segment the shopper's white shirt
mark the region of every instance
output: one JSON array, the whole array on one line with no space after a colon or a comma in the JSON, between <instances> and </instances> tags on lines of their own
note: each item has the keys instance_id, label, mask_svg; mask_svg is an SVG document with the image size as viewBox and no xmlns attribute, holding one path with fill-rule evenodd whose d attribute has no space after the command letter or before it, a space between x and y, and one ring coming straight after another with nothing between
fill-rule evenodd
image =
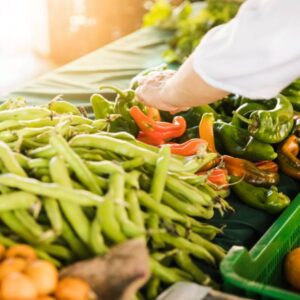
<instances>
[{"instance_id":1,"label":"shopper's white shirt","mask_svg":"<svg viewBox=\"0 0 300 300\"><path fill-rule=\"evenodd\" d=\"M206 82L215 87L229 92L238 94L252 99L271 98L275 96L285 87L300 75L300 0L248 0L242 6L236 17L227 24L216 27L207 33L196 50L194 57L194 69Z\"/></svg>"}]
</instances>

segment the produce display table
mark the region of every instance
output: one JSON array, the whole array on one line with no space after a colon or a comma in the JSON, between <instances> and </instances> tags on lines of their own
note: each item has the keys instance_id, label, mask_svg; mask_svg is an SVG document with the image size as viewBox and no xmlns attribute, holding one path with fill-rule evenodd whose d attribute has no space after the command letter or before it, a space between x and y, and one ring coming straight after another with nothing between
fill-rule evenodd
<instances>
[{"instance_id":1,"label":"produce display table","mask_svg":"<svg viewBox=\"0 0 300 300\"><path fill-rule=\"evenodd\" d=\"M45 103L57 95L63 95L64 98L78 105L88 106L90 94L98 92L99 85L109 84L115 85L121 88L126 88L131 78L144 69L161 64L163 61L161 54L167 46L166 41L171 34L171 32L153 28L145 28L108 45L37 79L20 89L15 91L7 96L23 96L30 104L40 104ZM233 195L230 199L230 202L235 209L235 213L229 214L222 217L217 214L211 222L220 226L225 224L224 235L217 238L218 243L227 249L234 245L242 245L250 249L276 219L276 216L272 216L259 210L253 209L239 202ZM281 176L281 180L279 188L293 199L300 190L299 184L285 176ZM218 276L217 270L210 270L210 272Z\"/></svg>"}]
</instances>

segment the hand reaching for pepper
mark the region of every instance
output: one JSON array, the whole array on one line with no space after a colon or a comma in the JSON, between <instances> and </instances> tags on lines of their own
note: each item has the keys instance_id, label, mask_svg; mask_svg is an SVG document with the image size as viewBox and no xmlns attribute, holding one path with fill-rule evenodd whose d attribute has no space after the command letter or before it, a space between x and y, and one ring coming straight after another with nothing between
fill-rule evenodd
<instances>
[{"instance_id":1,"label":"hand reaching for pepper","mask_svg":"<svg viewBox=\"0 0 300 300\"><path fill-rule=\"evenodd\" d=\"M141 78L136 93L138 99L147 105L161 110L173 112L183 111L189 109L190 107L208 104L225 97L228 93L215 88L209 85L205 82L202 79L195 71L193 65L193 56L191 56L186 61L179 69L177 72L170 70L165 70L152 72L148 75Z\"/></svg>"},{"instance_id":2,"label":"hand reaching for pepper","mask_svg":"<svg viewBox=\"0 0 300 300\"><path fill-rule=\"evenodd\" d=\"M148 76L142 77L139 81L139 86L136 91L136 94L140 101L144 103L148 106L153 107L165 111L175 112L189 109L189 107L179 107L176 102L172 101L172 91L169 87L171 79L176 72L171 70L163 70L159 71L151 72Z\"/></svg>"}]
</instances>

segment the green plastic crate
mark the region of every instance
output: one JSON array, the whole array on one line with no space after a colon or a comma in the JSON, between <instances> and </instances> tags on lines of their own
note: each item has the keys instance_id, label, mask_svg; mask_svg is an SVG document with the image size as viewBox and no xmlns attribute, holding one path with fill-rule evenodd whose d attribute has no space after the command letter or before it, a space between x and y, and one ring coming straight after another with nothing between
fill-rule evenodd
<instances>
[{"instance_id":1,"label":"green plastic crate","mask_svg":"<svg viewBox=\"0 0 300 300\"><path fill-rule=\"evenodd\" d=\"M243 247L233 246L221 264L221 271L224 282L224 291L231 293L236 294L254 299L280 299L285 300L300 299L300 294L290 291L283 275L283 263L286 253L300 245L300 193L253 248L249 252Z\"/></svg>"}]
</instances>

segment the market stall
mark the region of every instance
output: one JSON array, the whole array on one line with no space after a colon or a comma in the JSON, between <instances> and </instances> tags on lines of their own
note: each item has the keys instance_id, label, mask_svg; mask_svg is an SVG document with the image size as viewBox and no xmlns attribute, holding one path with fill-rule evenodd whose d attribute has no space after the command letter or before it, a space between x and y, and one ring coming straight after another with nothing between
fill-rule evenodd
<instances>
[{"instance_id":1,"label":"market stall","mask_svg":"<svg viewBox=\"0 0 300 300\"><path fill-rule=\"evenodd\" d=\"M106 133L115 120L110 121L113 122L108 125L106 117L110 114L114 115L121 113L118 111L111 111L107 110L107 114L103 113L106 104L98 104L104 99L99 95L100 102L94 96L94 101L90 102L91 94L100 94L99 86L115 86L123 91L117 91L119 102L127 97L129 108L136 107L137 103L129 92L124 90L128 88L133 77L142 71L149 68L158 66L164 62L162 54L168 47L166 42L174 32L169 29L164 29L153 27L148 27L137 31L130 35L100 49L56 70L45 75L8 95L7 98L24 97L28 105L38 105L30 111L33 115L36 113L37 118L27 117L29 113L15 117L11 110L17 109L26 110L24 103L19 99L7 104L1 108L0 117L3 111L3 117L1 121L6 122L8 117L9 119L18 122L23 120L23 124L8 124L3 127L3 144L10 146L12 152L16 153L21 152L30 162L30 164L17 155L11 153L3 146L4 152L16 156L16 164L21 166L21 170L25 169L25 174L28 173L30 178L27 182L22 179L24 173L18 168L4 164L4 169L13 174L13 178L5 177L5 173L0 179L0 183L6 187L19 189L27 193L37 193L41 197L59 199L62 197L56 191L52 190L49 182L53 182L59 186L67 184L55 175L58 168L63 174L65 165L61 163L65 161L73 180L73 190L62 187L60 191L67 197L64 193L73 191L69 198L70 203L74 203L85 206L83 198L90 204L86 205L93 207L97 201L102 201L94 195L101 195L101 190L107 191L107 183L110 190L119 190L124 178L122 180L122 171L112 164L115 160L119 162L126 174L135 171L141 173L145 176L143 186L136 182L133 175L126 183L132 188L140 190L139 193L140 204L143 208L142 214L153 215L153 211L160 217L172 220L171 224L164 224L168 230L172 231L172 222L178 226L180 226L176 229L183 232L181 238L185 237L185 231L189 230L188 222L175 214L176 211L183 209L178 202L179 208L174 206L175 201L172 196L181 197L176 194L180 184L177 179L182 177L184 182L191 186L195 187L194 181L196 180L194 174L201 169L199 161L195 162L196 166L196 171L187 168L183 177L178 169L179 167L184 168L183 159L174 156L170 156L167 151L158 153L151 145L143 152L144 147L137 142L132 140L132 136L111 136L106 134L100 135L103 129ZM233 246L243 246L250 250L276 220L280 215L280 209L273 214L264 207L260 209L252 207L247 203L241 201L237 195L240 195L238 191L233 188L233 193L226 199L226 203L222 203L221 207L213 213L213 216L209 217L199 214L194 215L185 211L184 216L188 216L193 225L198 228L198 233L205 229L200 226L197 218L199 215L201 220L205 220L205 226L210 226L209 230L216 230L213 234L213 243L223 248L227 251ZM205 256L199 248L191 249L189 244L184 246L176 241L172 239L172 235L163 234L153 237L149 234L159 246L162 241L172 246L170 249L160 245L157 249L163 248L162 253L156 252L156 246L149 246L152 254L157 256L165 254L167 259L172 247L187 250L196 256L197 266L203 270L205 274L209 274L210 285L222 284L222 279L218 268L214 263L210 263L210 256ZM171 192L163 201L163 207L153 208L151 205L151 197L145 192L149 191L149 179L153 180L150 189L154 189L154 193L162 193L156 190L158 184L154 178L161 176L158 180L164 176L161 165L160 173L156 173L157 164L156 162L158 158L164 159L169 162L173 178L167 182L167 190ZM99 229L95 224L94 233L95 242L90 244L86 240L84 229L76 228L72 228L84 243L83 249L88 245L92 250L92 255L106 253L106 245L99 237L98 233ZM278 185L278 189L291 199L294 199L300 191L299 182L285 174L281 173ZM110 229L103 229L106 243L108 241L109 245L115 245L129 238L141 236L140 228L134 227L131 222L127 222L128 230L123 238L123 234L110 236ZM69 261L73 261L73 259L66 259L68 252L62 253L60 257L55 256L55 246L59 247L66 242L60 243L59 238L53 237L53 248L42 247L38 248L41 252L44 251L48 256L54 254L55 260L62 260L64 264ZM176 262L183 269L182 273L177 273L178 278L163 281L162 285L164 288L173 282L190 279L186 274L183 265L190 263L187 257L182 257L178 256ZM55 209L57 202L49 201L43 209L46 211L47 220L44 225L54 229L56 224L52 218L58 217L48 212ZM22 231L15 230L7 218L4 222L6 226L4 231L0 230L3 236L6 234L5 229L11 234L11 229L19 235L21 234L21 239L35 246L35 243L30 241L32 237L26 235L22 235ZM29 124L43 118L45 119L50 118L49 124L43 125L47 127L46 134L38 133L31 129L35 127L38 131L39 126ZM112 100L116 97L115 90L104 88L101 92L107 99ZM156 270L155 275L161 280L163 269L159 269L161 265L156 265L156 262L161 260L157 259L152 261L152 269ZM141 131L143 127L139 126L139 120L135 118L134 112L130 111L131 120L127 123L133 122L136 130L136 123ZM146 227L146 234L153 230L153 224L149 225L148 221L142 221L142 225ZM88 222L93 224L94 212L87 210L84 214L89 218ZM89 190L94 196L82 193L76 196L75 186L80 190ZM59 95L70 104L63 102L61 98L57 98L53 101L45 108L38 106L46 104L53 99ZM148 293L151 293L151 289L155 291L155 287L156 281L152 279L150 289L148 283ZM212 207L218 208L211 193L207 200L213 202ZM14 136L8 135L15 130L18 130L20 134L16 140ZM213 260L218 258L218 248L213 248ZM119 210L119 219L126 217L126 212ZM59 157L63 157L63 161L55 160L55 153L59 153ZM168 67L176 68L179 63L171 63ZM185 193L183 198L188 196L184 186L182 186L182 193ZM74 115L75 119L69 119L63 114ZM137 167L132 167L127 163L130 161L137 164ZM51 136L52 128L55 128L57 135ZM92 118L96 117L96 120L91 120L87 118L86 111ZM128 109L122 116L128 118ZM134 195L131 194L131 205L134 201ZM73 131L70 133L66 128L70 126ZM166 118L164 122L172 124L171 121ZM204 157L212 153L204 151ZM137 160L141 157L145 160L142 163ZM107 174L111 177L108 185L107 181ZM98 181L94 180L92 175L97 175ZM138 113L146 111L143 106ZM141 151L137 154L132 154L134 150ZM68 207L62 208L65 215ZM101 165L101 161L107 162L107 165ZM82 253L79 253L75 260L81 257ZM134 218L138 225L141 220ZM55 147L55 152L51 152L51 147ZM106 213L99 212L101 218ZM113 195L118 199L124 196ZM127 149L130 153L123 151L119 149ZM222 232L221 234L217 234L220 227ZM150 168L143 167L144 162ZM233 155L226 149L226 154ZM86 145L90 145L88 149L84 149ZM198 117L204 117L202 112ZM104 149L96 145L103 145ZM122 123L120 128L125 128ZM35 221L43 222L36 218ZM197 119L197 131L199 121ZM130 124L128 131L132 133L130 129ZM213 161L215 157L207 162ZM170 209L170 215L168 215L169 211L166 209ZM30 232L36 235L37 232ZM97 112L97 107L101 111ZM186 116L187 121L190 116ZM115 142L111 146L110 142ZM199 163L198 170L196 164ZM105 227L105 223L100 225ZM114 171L110 169L115 167ZM108 226L114 226L114 223ZM87 136L79 136L82 134ZM206 164L202 162L202 166ZM227 202L230 207L228 209ZM79 226L82 226L83 221ZM51 172L51 165L53 168Z\"/></svg>"}]
</instances>

